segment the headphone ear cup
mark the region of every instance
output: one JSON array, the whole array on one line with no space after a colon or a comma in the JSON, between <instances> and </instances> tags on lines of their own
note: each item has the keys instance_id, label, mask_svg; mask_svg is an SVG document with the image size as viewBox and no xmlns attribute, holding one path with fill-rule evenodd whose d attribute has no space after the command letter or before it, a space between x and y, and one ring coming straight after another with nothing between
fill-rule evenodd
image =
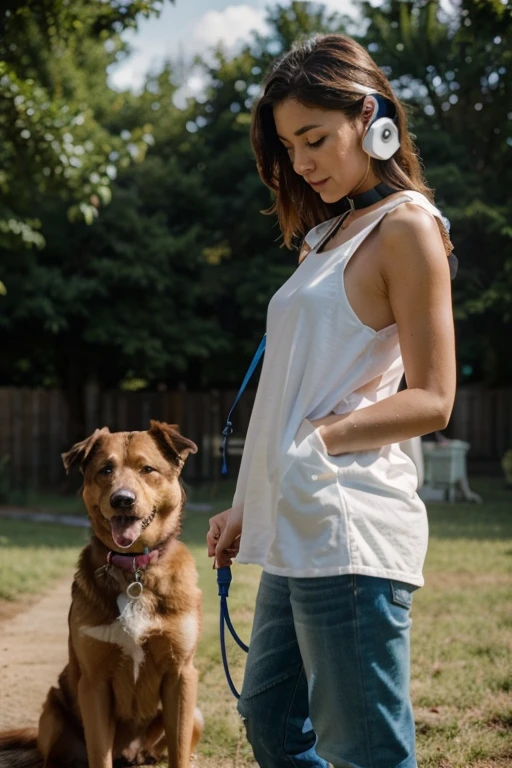
<instances>
[{"instance_id":1,"label":"headphone ear cup","mask_svg":"<svg viewBox=\"0 0 512 768\"><path fill-rule=\"evenodd\" d=\"M392 119L388 117L382 117L374 121L370 126L363 140L362 145L365 152L375 159L386 160L392 157L398 150L400 146L398 128Z\"/></svg>"}]
</instances>

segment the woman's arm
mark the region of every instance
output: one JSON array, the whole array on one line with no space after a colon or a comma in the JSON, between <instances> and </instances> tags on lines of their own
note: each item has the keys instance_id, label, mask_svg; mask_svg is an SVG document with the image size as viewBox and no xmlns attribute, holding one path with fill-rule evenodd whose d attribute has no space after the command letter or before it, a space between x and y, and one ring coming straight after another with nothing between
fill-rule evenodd
<instances>
[{"instance_id":1,"label":"woman's arm","mask_svg":"<svg viewBox=\"0 0 512 768\"><path fill-rule=\"evenodd\" d=\"M391 308L397 325L408 388L371 406L341 415L333 415L313 421L325 443L328 451L332 455L373 449L445 428L450 418L455 396L456 380L455 345L449 268L445 250L435 218L416 205L405 203L386 216L381 223L379 234L379 245L382 250L381 270Z\"/></svg>"}]
</instances>

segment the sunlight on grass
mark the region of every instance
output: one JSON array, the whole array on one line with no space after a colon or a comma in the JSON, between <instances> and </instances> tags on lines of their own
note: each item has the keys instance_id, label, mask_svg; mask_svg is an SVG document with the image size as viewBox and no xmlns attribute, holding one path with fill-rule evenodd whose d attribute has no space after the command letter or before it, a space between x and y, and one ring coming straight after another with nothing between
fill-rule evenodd
<instances>
[{"instance_id":1,"label":"sunlight on grass","mask_svg":"<svg viewBox=\"0 0 512 768\"><path fill-rule=\"evenodd\" d=\"M425 571L426 587L415 593L412 614L412 692L417 728L418 761L421 768L499 768L512 765L512 663L512 602L512 494L496 479L471 483L484 498L483 505L439 504L429 507L430 542ZM231 765L240 768L255 766L236 711L236 702L228 688L221 663L218 632L218 600L215 573L204 549L209 516L227 506L232 487L220 484L214 489L191 490L190 501L212 504L211 513L186 511L182 537L195 556L203 595L203 630L197 661L200 677L199 704L206 720L205 731L198 752L198 768L214 768ZM34 524L0 520L0 596L7 598L38 590L74 565L87 531L46 524ZM248 642L260 569L250 566L234 566L229 602L233 621L242 639ZM240 688L246 656L231 641L228 650L230 666L236 686Z\"/></svg>"},{"instance_id":2,"label":"sunlight on grass","mask_svg":"<svg viewBox=\"0 0 512 768\"><path fill-rule=\"evenodd\" d=\"M79 550L88 540L88 530L43 523L31 523L6 519L1 519L0 524L0 599L11 600L18 599L27 594L37 594L45 590L47 586L60 577L67 570L71 570L75 566Z\"/></svg>"}]
</instances>

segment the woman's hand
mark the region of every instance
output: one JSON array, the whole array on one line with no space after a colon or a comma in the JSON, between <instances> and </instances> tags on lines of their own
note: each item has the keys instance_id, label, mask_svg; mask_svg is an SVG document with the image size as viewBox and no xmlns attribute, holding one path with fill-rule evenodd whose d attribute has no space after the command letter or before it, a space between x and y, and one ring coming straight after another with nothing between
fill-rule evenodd
<instances>
[{"instance_id":1,"label":"woman's hand","mask_svg":"<svg viewBox=\"0 0 512 768\"><path fill-rule=\"evenodd\" d=\"M336 449L331 439L332 435L331 434L330 426L337 423L350 414L346 413L341 416L337 414L330 414L323 418L312 420L309 421L315 428L324 444L329 455L335 455L341 452Z\"/></svg>"},{"instance_id":2,"label":"woman's hand","mask_svg":"<svg viewBox=\"0 0 512 768\"><path fill-rule=\"evenodd\" d=\"M243 507L234 507L212 517L209 521L210 526L207 536L208 557L215 557L214 567L230 566L239 549L243 515Z\"/></svg>"}]
</instances>

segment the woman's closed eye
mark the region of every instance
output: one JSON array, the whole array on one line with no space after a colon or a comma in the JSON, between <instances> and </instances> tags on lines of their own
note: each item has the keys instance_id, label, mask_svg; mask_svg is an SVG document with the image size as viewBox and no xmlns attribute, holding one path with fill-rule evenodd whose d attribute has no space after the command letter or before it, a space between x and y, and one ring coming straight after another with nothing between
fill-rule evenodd
<instances>
[{"instance_id":1,"label":"woman's closed eye","mask_svg":"<svg viewBox=\"0 0 512 768\"><path fill-rule=\"evenodd\" d=\"M321 146L324 142L326 137L323 137L313 143L307 142L307 146L311 148L317 148Z\"/></svg>"},{"instance_id":2,"label":"woman's closed eye","mask_svg":"<svg viewBox=\"0 0 512 768\"><path fill-rule=\"evenodd\" d=\"M306 146L313 149L318 148L323 144L326 138L327 137L323 137L321 138L315 142L306 142ZM293 151L293 147L284 147L287 153L289 153Z\"/></svg>"}]
</instances>

